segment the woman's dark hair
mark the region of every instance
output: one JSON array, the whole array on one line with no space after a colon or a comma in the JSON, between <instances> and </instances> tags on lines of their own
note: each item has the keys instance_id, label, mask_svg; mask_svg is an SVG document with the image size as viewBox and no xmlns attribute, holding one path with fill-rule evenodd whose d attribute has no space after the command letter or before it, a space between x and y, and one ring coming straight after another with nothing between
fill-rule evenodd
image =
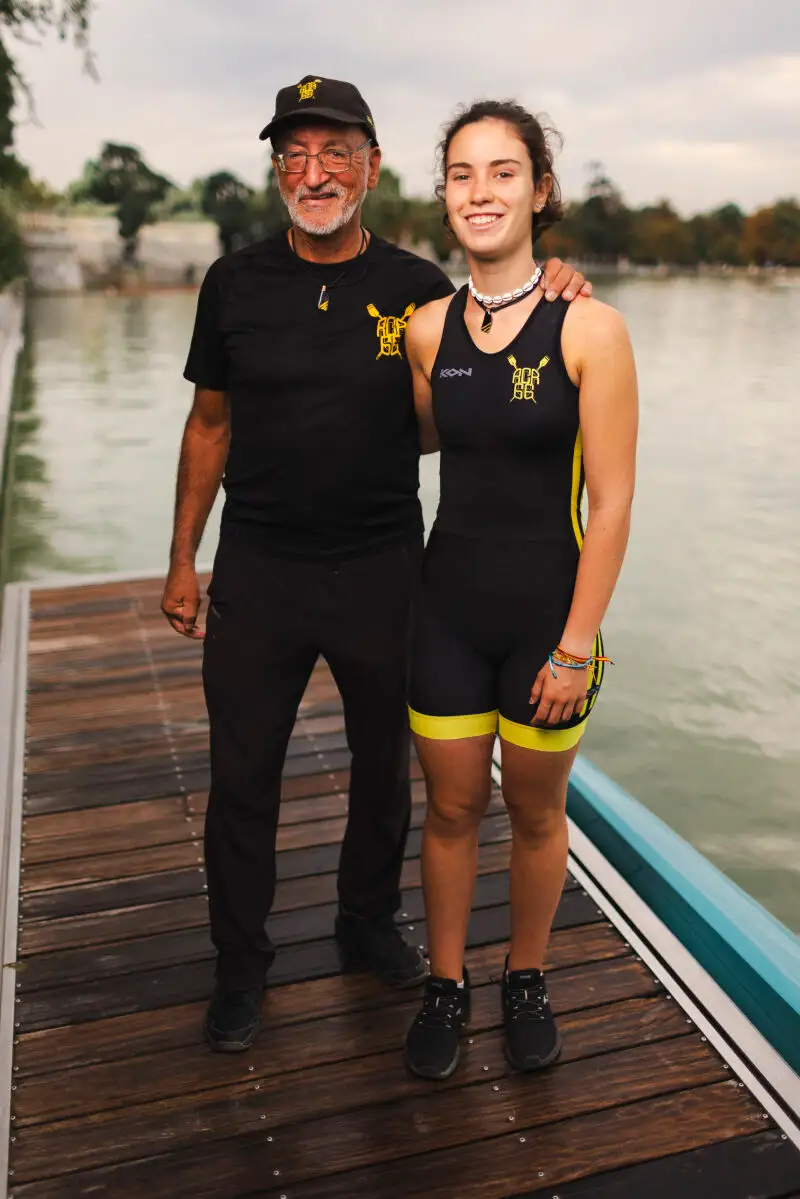
<instances>
[{"instance_id":1,"label":"woman's dark hair","mask_svg":"<svg viewBox=\"0 0 800 1199\"><path fill-rule=\"evenodd\" d=\"M546 230L562 218L563 214L560 186L553 167L555 146L560 148L561 137L557 130L542 124L540 120L514 101L480 100L461 110L446 128L438 149L440 180L435 189L438 199L444 203L447 157L452 140L465 127L485 119L494 119L503 121L512 127L526 147L532 163L534 183L538 184L542 177L549 174L552 178L552 187L547 201L541 212L532 214L533 242ZM446 212L443 223L450 229Z\"/></svg>"}]
</instances>

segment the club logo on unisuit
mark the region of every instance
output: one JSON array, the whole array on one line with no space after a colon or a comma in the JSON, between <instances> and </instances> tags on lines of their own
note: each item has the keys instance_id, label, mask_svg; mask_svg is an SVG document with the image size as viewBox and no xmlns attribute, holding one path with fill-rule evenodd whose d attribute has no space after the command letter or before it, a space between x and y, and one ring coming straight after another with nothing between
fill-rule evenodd
<instances>
[{"instance_id":1,"label":"club logo on unisuit","mask_svg":"<svg viewBox=\"0 0 800 1199\"><path fill-rule=\"evenodd\" d=\"M299 100L302 101L313 99L317 87L322 80L318 78L313 80L297 84L299 96Z\"/></svg>"},{"instance_id":2,"label":"club logo on unisuit","mask_svg":"<svg viewBox=\"0 0 800 1199\"><path fill-rule=\"evenodd\" d=\"M514 369L513 381L514 391L509 403L515 400L529 400L535 403L535 388L540 382L540 373L550 360L548 356L543 356L537 367L522 367L518 366L516 359L513 355L508 355L507 359Z\"/></svg>"},{"instance_id":3,"label":"club logo on unisuit","mask_svg":"<svg viewBox=\"0 0 800 1199\"><path fill-rule=\"evenodd\" d=\"M468 368L440 368L440 378L452 378L466 376L471 378L472 372L472 367Z\"/></svg>"},{"instance_id":4,"label":"club logo on unisuit","mask_svg":"<svg viewBox=\"0 0 800 1199\"><path fill-rule=\"evenodd\" d=\"M374 304L370 303L367 307L367 312L378 321L376 332L380 345L376 359L385 356L397 356L402 357L400 342L408 322L416 307L415 302L407 305L402 317L388 316L382 316Z\"/></svg>"}]
</instances>

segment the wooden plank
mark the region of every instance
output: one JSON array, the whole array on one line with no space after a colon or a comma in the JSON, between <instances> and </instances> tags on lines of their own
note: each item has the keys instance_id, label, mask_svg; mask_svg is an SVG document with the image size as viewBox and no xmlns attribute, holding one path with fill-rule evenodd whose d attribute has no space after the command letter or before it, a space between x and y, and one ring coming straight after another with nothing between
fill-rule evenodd
<instances>
[{"instance_id":1,"label":"wooden plank","mask_svg":"<svg viewBox=\"0 0 800 1199\"><path fill-rule=\"evenodd\" d=\"M189 823L204 816L207 805L207 794L177 796L93 809L89 815L81 809L67 812L28 817L24 822L23 832L28 862L58 860L63 857L90 856L95 853L125 851L150 845L156 829L182 820ZM347 815L348 797L344 792L334 792L305 799L287 800L281 804L280 823L287 826ZM419 806L425 803L424 783L416 782L412 786L412 803Z\"/></svg>"},{"instance_id":2,"label":"wooden plank","mask_svg":"<svg viewBox=\"0 0 800 1199\"><path fill-rule=\"evenodd\" d=\"M175 1048L196 1043L204 1009L203 1002L162 1009L157 1016L147 1012L109 1018L69 1027L59 1027L21 1035L15 1059L21 1076ZM275 1027L277 1018L272 996L297 996L296 1007L302 1012L304 998L319 995L319 1008L330 1014L376 1003L380 1005L396 1001L396 997L366 975L346 975L286 987L270 992L269 1027ZM613 929L605 923L555 931L551 937L547 958L547 969L556 970L629 956L630 952ZM468 950L467 961L474 978L488 978L491 971L502 968L503 946L488 946Z\"/></svg>"},{"instance_id":3,"label":"wooden plank","mask_svg":"<svg viewBox=\"0 0 800 1199\"><path fill-rule=\"evenodd\" d=\"M371 1012L328 1017L297 1028L270 1029L268 1071L256 1072L244 1081L221 1087L218 1072L207 1070L208 1054L201 1059L204 1067L184 1091L145 1105L128 1104L123 1108L26 1128L20 1133L13 1163L17 1181L57 1176L69 1160L71 1170L83 1170L148 1156L154 1145L169 1145L170 1150L189 1149L198 1142L198 1128L203 1130L203 1141L233 1136L251 1127L264 1111L271 1112L270 1131L296 1120L316 1120L329 1114L327 1101L337 1086L341 1088L340 1111L424 1094L426 1089L405 1070L399 1048L418 1005L418 999ZM561 1064L597 1054L689 1035L679 1008L663 998L625 1000L600 1009L567 1014L559 1021L564 1040ZM469 1045L465 1044L462 1064L456 1076L439 1088L452 1090L480 1082L503 1080L511 1073L502 1052L498 995L495 988L476 989ZM367 1058L358 1064L358 1089L349 1086L350 1058ZM212 1080L218 1090L198 1090Z\"/></svg>"},{"instance_id":4,"label":"wooden plank","mask_svg":"<svg viewBox=\"0 0 800 1199\"><path fill-rule=\"evenodd\" d=\"M579 1140L572 1154L572 1139L565 1141L564 1121L608 1110L658 1096L662 1097L691 1088L706 1097L723 1072L705 1045L690 1039L642 1046L554 1067L537 1085L533 1102L531 1078L511 1074L496 1093L491 1083L479 1083L459 1089L457 1104L448 1090L418 1094L411 1098L294 1124L268 1144L258 1120L251 1131L232 1140L194 1146L191 1150L166 1153L136 1162L77 1172L69 1176L69 1194L134 1199L146 1193L149 1199L173 1199L176 1194L202 1199L262 1192L268 1175L293 1191L307 1181L328 1187L336 1176L379 1163L408 1163L411 1156L444 1149L474 1149L474 1139L502 1138L513 1121L517 1146L525 1148L518 1136L536 1130L527 1159L541 1161L543 1141L558 1139L561 1169L574 1176L575 1162L585 1156ZM725 1085L727 1125L739 1123L752 1132L758 1115ZM62 1179L15 1186L19 1195L63 1199ZM407 1176L407 1189L377 1187L370 1194L423 1194L428 1198L432 1192L424 1185L408 1186L412 1179ZM605 1120L605 1133L619 1157L617 1120ZM449 1199L463 1191L460 1171L450 1177ZM359 1063L350 1063L348 1089L359 1086ZM329 1111L342 1097L342 1083L329 1097ZM497 1172L507 1169L501 1154L493 1155ZM467 1194L482 1194L473 1181Z\"/></svg>"},{"instance_id":5,"label":"wooden plank","mask_svg":"<svg viewBox=\"0 0 800 1199\"><path fill-rule=\"evenodd\" d=\"M388 1024L391 1037L387 1045L400 1046L409 1020L419 1002L419 995L399 1001L397 995L388 996L371 1017L369 1007L340 1014L319 1013L319 996L336 988L316 988L303 998L295 986L287 996L283 987L267 995L264 1005L269 1027L247 1056L214 1059L213 1079L216 1086L250 1082L250 1073L261 1079L285 1077L294 1059L300 1067L315 1059L304 1059L304 1045L312 1044L331 1061L347 1060ZM15 1105L18 1126L154 1101L167 1096L185 1095L210 1086L208 1049L203 1044L197 1028L195 1044L153 1055L141 1055L123 1062L114 1061L73 1071L18 1080ZM658 989L640 965L626 958L551 972L548 984L554 1011L561 1014L605 1005L623 999L651 997ZM484 979L475 986L476 1028L496 1027L499 1022L499 989ZM279 1037L279 1024L303 1019L311 1023L303 1023L301 1037L296 1030ZM316 1038L314 1030L320 1019L332 1033L326 1051L324 1034ZM403 1009L393 1020L389 1009ZM494 956L502 969L502 954ZM360 1029L368 1040L359 1041ZM332 1110L345 1100L341 1095ZM307 1095L306 1103L317 1102Z\"/></svg>"},{"instance_id":6,"label":"wooden plank","mask_svg":"<svg viewBox=\"0 0 800 1199\"><path fill-rule=\"evenodd\" d=\"M21 891L25 895L37 891L78 886L87 883L108 881L186 867L193 864L203 865L202 848L198 837L188 840L109 854L102 854L30 865L26 862ZM319 826L321 822L311 822L304 826L310 845L296 846L300 837L290 826L278 827L278 878L292 878L335 871L338 866L344 824ZM483 819L480 835L484 843L509 839L509 822L504 810ZM407 852L414 856L418 855L424 814L418 806L412 809L411 831L408 838Z\"/></svg>"},{"instance_id":7,"label":"wooden plank","mask_svg":"<svg viewBox=\"0 0 800 1199\"><path fill-rule=\"evenodd\" d=\"M156 1013L133 1007L130 1012L68 1027L53 1024L49 1029L21 1033L16 1058L20 1075L46 1073L54 1069L117 1060L199 1044L202 1015L210 994L211 976L207 970L203 978L204 988L188 999L173 998L173 1005L164 1007ZM267 993L269 1028L308 1019L320 1014L331 1014L387 1006L398 1001L397 995L366 974L338 975L283 986L271 985ZM591 973L600 963L630 962L629 952L606 925L554 932L548 949L547 968L553 971L584 968ZM506 947L499 945L470 948L465 959L477 984L502 970ZM629 985L635 986L637 995L653 994L649 977L644 970L619 972L616 968L609 973L607 985L619 988L598 1001L607 1002L630 996Z\"/></svg>"},{"instance_id":8,"label":"wooden plank","mask_svg":"<svg viewBox=\"0 0 800 1199\"><path fill-rule=\"evenodd\" d=\"M188 797L168 800L146 801L142 804L129 804L96 810L106 815L124 813L129 809L153 811L160 804L165 805L159 819L144 821L106 820L101 827L90 826L81 830L31 839L28 826L34 822L53 820L52 816L39 816L25 823L24 863L29 867L93 857L107 858L110 864L109 875L117 875L111 854L126 854L155 846L202 838L204 819L200 805ZM301 848L312 845L341 844L345 828L348 799L342 792L282 804L277 843L279 850ZM420 827L424 818L424 802L419 795L412 816L414 827ZM491 803L488 813L497 815L506 811L499 794ZM88 824L92 818L81 812L81 818ZM78 813L70 812L68 816L73 820ZM302 812L293 811L302 804ZM34 876L38 879L43 875L41 871Z\"/></svg>"},{"instance_id":9,"label":"wooden plank","mask_svg":"<svg viewBox=\"0 0 800 1199\"><path fill-rule=\"evenodd\" d=\"M170 899L202 894L205 878L203 868L196 867L172 872L160 872L128 879L66 887L48 891L30 892L22 895L21 914L24 921L105 911ZM302 851L293 852L289 864L282 863L282 855L278 856L279 875L287 871L292 877L280 877L273 912L333 901L336 895L336 855L328 853L328 864L315 859L312 872L304 876L301 869ZM493 863L490 869L505 869L508 864L509 847L508 839L482 843L479 852L479 862ZM404 890L420 885L419 838L409 846L409 854L404 865L401 883ZM497 836L497 829L484 823L481 836ZM568 882L567 887L574 887L574 882Z\"/></svg>"},{"instance_id":10,"label":"wooden plank","mask_svg":"<svg viewBox=\"0 0 800 1199\"><path fill-rule=\"evenodd\" d=\"M188 871L186 875L186 888L189 893L178 898L91 911L85 915L48 916L42 919L24 918L20 931L19 955L23 957L65 949L104 944L166 931L205 926L208 920L207 899L197 872ZM277 887L273 914L337 902L337 875L325 874L302 879L282 881ZM509 844L500 842L479 848L478 875L503 872L508 868ZM421 886L419 859L409 859L405 864L401 882L404 892ZM76 892L45 892L45 897L73 897ZM567 879L565 890L578 890L574 880Z\"/></svg>"},{"instance_id":11,"label":"wooden plank","mask_svg":"<svg viewBox=\"0 0 800 1199\"><path fill-rule=\"evenodd\" d=\"M211 958L214 953L205 923L202 928L170 930L161 934L110 943L95 947L60 950L26 959L18 976L23 996L34 990L67 985L75 986L175 963ZM270 915L267 928L276 947L323 940L331 934L338 904L328 905ZM471 925L472 943L489 938L506 923L505 908L508 897L508 879L502 872L477 877ZM594 923L598 918L595 902L578 891L563 893L553 926L558 928ZM424 926L424 902L421 888L407 892L403 897L406 927L417 935ZM503 908L499 918L494 908Z\"/></svg>"},{"instance_id":12,"label":"wooden plank","mask_svg":"<svg viewBox=\"0 0 800 1199\"><path fill-rule=\"evenodd\" d=\"M20 911L24 922L30 918L45 919L62 915L72 915L109 910L175 898L204 894L205 871L196 865L185 869L160 872L128 879L82 885L49 891L31 892L22 895Z\"/></svg>"},{"instance_id":13,"label":"wooden plank","mask_svg":"<svg viewBox=\"0 0 800 1199\"><path fill-rule=\"evenodd\" d=\"M639 1199L645 1195L650 1199L735 1199L775 1199L786 1195L787 1187L800 1185L800 1153L774 1130L712 1145L586 1179L559 1187L559 1199ZM532 1199L543 1192L539 1188L517 1195L512 1199Z\"/></svg>"},{"instance_id":14,"label":"wooden plank","mask_svg":"<svg viewBox=\"0 0 800 1199\"><path fill-rule=\"evenodd\" d=\"M539 1180L541 1199L550 1199L567 1181L643 1161L760 1131L759 1116L747 1094L722 1083L629 1103L612 1111L604 1110L538 1128L521 1142L517 1123L514 1132L454 1148L425 1153L427 1128L422 1126L415 1155L399 1162L322 1177L291 1186L291 1199L374 1199L375 1195L397 1196L424 1195L426 1199L451 1199L459 1194L474 1199L502 1199ZM273 1144L249 1148L251 1159L259 1162L262 1172L260 1189L249 1192L253 1199L275 1199L276 1191L266 1181L278 1156ZM227 1180L222 1174L216 1199L236 1192L222 1190ZM31 1190L32 1199L50 1199L49 1193ZM179 1177L172 1176L176 1194L181 1194ZM706 1199L728 1199L714 1191ZM158 1193L151 1192L148 1199L159 1199Z\"/></svg>"},{"instance_id":15,"label":"wooden plank","mask_svg":"<svg viewBox=\"0 0 800 1199\"><path fill-rule=\"evenodd\" d=\"M139 779L121 780L112 784L100 784L64 791L27 796L25 803L25 816L79 809L90 809L111 804L135 802L162 798L176 793L176 770L171 770ZM340 766L320 764L318 772L296 775L285 772L281 792L284 798L289 799L329 793L336 790L346 790L350 772ZM210 781L208 769L204 764L201 768L181 770L183 789L189 792L208 792ZM422 779L422 773L418 763L412 759L410 773L412 779Z\"/></svg>"}]
</instances>

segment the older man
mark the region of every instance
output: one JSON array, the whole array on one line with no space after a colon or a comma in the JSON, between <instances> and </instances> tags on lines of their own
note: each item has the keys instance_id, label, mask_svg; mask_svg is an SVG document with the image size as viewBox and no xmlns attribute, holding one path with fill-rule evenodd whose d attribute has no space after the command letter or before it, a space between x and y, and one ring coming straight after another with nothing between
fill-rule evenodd
<instances>
[{"instance_id":1,"label":"older man","mask_svg":"<svg viewBox=\"0 0 800 1199\"><path fill-rule=\"evenodd\" d=\"M189 637L205 637L203 675L210 724L211 780L205 839L212 938L218 954L215 991L205 1021L206 1038L219 1051L244 1050L258 1030L261 993L274 953L265 928L275 889L275 846L283 761L301 697L319 654L325 656L342 695L348 746L352 753L348 824L340 855L336 931L346 965L370 969L389 985L406 988L424 980L423 956L404 941L392 918L400 905L399 883L410 815L405 654L408 609L423 538L418 496L418 442L402 334L414 309L453 290L440 268L369 233L360 222L364 198L377 183L381 156L372 115L358 90L350 84L309 75L277 95L275 115L260 136L271 139L279 186L291 223L288 231L216 261L203 281L185 377L197 387L182 441L170 567L161 607L175 629ZM200 630L195 552L223 476L226 496L205 631ZM577 292L584 279L563 267L548 286L554 294Z\"/></svg>"}]
</instances>

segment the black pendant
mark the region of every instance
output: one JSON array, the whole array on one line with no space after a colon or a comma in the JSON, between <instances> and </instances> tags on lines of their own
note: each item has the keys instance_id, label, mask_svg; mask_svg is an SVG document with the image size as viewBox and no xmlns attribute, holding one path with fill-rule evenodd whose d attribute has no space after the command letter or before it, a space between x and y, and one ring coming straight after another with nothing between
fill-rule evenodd
<instances>
[{"instance_id":1,"label":"black pendant","mask_svg":"<svg viewBox=\"0 0 800 1199\"><path fill-rule=\"evenodd\" d=\"M327 312L329 304L329 298L327 292L327 288L325 284L323 284L318 299L318 310Z\"/></svg>"},{"instance_id":2,"label":"black pendant","mask_svg":"<svg viewBox=\"0 0 800 1199\"><path fill-rule=\"evenodd\" d=\"M490 310L484 309L484 317L481 326L481 331L484 333L489 333L492 328L492 313Z\"/></svg>"}]
</instances>

